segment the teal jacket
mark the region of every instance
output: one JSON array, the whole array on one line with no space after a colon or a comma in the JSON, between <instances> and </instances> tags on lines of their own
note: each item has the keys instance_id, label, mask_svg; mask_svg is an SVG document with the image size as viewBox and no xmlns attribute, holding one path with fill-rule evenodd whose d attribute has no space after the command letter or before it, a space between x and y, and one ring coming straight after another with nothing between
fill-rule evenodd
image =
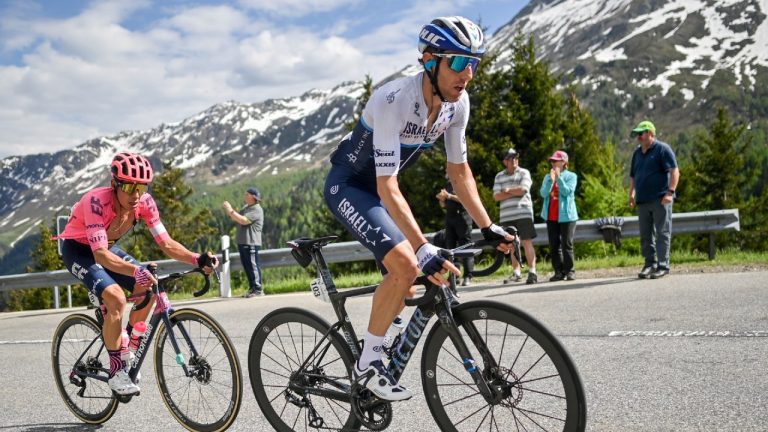
<instances>
[{"instance_id":1,"label":"teal jacket","mask_svg":"<svg viewBox=\"0 0 768 432\"><path fill-rule=\"evenodd\" d=\"M575 200L575 191L577 184L577 175L567 169L562 171L557 181L559 190L559 213L558 222L563 223L577 221L578 217ZM544 201L541 217L547 221L550 198L550 194L553 184L549 174L544 177L540 191L540 194Z\"/></svg>"}]
</instances>

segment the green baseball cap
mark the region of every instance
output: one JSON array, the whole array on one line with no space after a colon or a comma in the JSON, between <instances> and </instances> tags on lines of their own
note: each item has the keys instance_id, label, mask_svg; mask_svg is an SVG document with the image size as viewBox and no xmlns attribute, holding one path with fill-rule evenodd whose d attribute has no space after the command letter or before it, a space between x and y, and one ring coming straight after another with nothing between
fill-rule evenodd
<instances>
[{"instance_id":1,"label":"green baseball cap","mask_svg":"<svg viewBox=\"0 0 768 432\"><path fill-rule=\"evenodd\" d=\"M656 134L656 129L654 125L651 121L646 121L641 122L632 130L631 135L633 138L641 134L646 131L650 131Z\"/></svg>"}]
</instances>

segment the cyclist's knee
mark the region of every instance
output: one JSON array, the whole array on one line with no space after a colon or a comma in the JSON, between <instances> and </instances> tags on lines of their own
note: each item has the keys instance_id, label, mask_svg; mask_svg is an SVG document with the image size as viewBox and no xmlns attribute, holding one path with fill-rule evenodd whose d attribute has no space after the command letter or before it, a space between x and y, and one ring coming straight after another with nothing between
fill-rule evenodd
<instances>
[{"instance_id":1,"label":"cyclist's knee","mask_svg":"<svg viewBox=\"0 0 768 432\"><path fill-rule=\"evenodd\" d=\"M403 285L408 284L409 287L419 274L420 271L414 254L407 249L399 247L395 247L384 259L384 264L388 272L388 276L396 280L403 282ZM405 246L410 247L406 242Z\"/></svg>"},{"instance_id":2,"label":"cyclist's knee","mask_svg":"<svg viewBox=\"0 0 768 432\"><path fill-rule=\"evenodd\" d=\"M117 284L113 284L104 289L102 296L102 300L107 309L107 314L121 314L126 304L126 298L121 287Z\"/></svg>"}]
</instances>

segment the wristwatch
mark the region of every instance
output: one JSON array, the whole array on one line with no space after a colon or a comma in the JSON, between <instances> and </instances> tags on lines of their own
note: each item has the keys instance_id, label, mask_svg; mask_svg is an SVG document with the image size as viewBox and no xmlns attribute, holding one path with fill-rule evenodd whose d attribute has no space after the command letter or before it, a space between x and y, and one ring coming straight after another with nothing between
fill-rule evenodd
<instances>
[{"instance_id":1,"label":"wristwatch","mask_svg":"<svg viewBox=\"0 0 768 432\"><path fill-rule=\"evenodd\" d=\"M676 197L676 193L674 189L668 189L668 194L670 194L674 197Z\"/></svg>"}]
</instances>

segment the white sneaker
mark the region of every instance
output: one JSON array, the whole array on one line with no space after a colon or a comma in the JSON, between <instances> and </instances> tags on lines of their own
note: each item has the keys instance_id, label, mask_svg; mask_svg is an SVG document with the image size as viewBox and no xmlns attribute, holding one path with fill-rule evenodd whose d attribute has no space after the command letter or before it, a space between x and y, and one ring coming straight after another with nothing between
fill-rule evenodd
<instances>
[{"instance_id":1,"label":"white sneaker","mask_svg":"<svg viewBox=\"0 0 768 432\"><path fill-rule=\"evenodd\" d=\"M357 363L354 368L355 379L381 399L389 401L400 401L410 399L413 395L411 391L396 382L380 360L376 360L369 365L364 371L358 370ZM370 377L366 376L373 371Z\"/></svg>"},{"instance_id":2,"label":"white sneaker","mask_svg":"<svg viewBox=\"0 0 768 432\"><path fill-rule=\"evenodd\" d=\"M128 374L128 373L123 370L119 370L113 377L109 379L109 385L112 390L116 393L120 395L132 395L136 394L140 392L140 388L134 383L133 383Z\"/></svg>"}]
</instances>

